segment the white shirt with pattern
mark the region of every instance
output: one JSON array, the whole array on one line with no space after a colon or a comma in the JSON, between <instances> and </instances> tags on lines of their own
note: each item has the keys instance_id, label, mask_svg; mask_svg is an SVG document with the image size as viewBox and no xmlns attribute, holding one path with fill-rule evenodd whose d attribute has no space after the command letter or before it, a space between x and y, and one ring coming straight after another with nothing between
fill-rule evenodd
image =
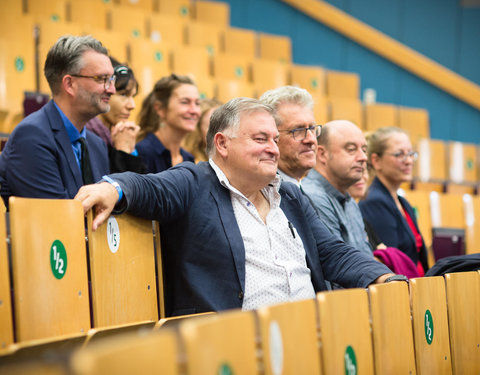
<instances>
[{"instance_id":1,"label":"white shirt with pattern","mask_svg":"<svg viewBox=\"0 0 480 375\"><path fill-rule=\"evenodd\" d=\"M278 191L281 183L279 175L267 186L261 190L270 205L270 210L264 223L254 205L239 191L231 185L222 170L210 158L209 162L222 185L230 190L231 200L235 217L241 233L245 249L245 288L242 309L247 310L256 309L263 306L276 304L284 302L315 298L315 294L310 275L310 271L306 263L306 255L302 240L285 215L280 206L281 197Z\"/></svg>"}]
</instances>

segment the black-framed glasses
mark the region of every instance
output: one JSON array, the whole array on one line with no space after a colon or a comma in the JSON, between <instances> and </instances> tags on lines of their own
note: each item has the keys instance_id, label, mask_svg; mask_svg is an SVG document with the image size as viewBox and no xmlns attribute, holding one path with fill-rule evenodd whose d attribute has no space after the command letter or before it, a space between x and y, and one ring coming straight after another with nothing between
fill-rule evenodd
<instances>
[{"instance_id":1,"label":"black-framed glasses","mask_svg":"<svg viewBox=\"0 0 480 375\"><path fill-rule=\"evenodd\" d=\"M398 161L402 161L403 162L407 160L407 156L408 157L412 158L412 160L415 161L418 159L418 152L414 151L411 151L406 153L402 151L397 151L399 152L392 153L388 153L388 155L394 156Z\"/></svg>"},{"instance_id":2,"label":"black-framed glasses","mask_svg":"<svg viewBox=\"0 0 480 375\"><path fill-rule=\"evenodd\" d=\"M290 130L281 130L278 132L284 132L292 134L292 135L295 140L302 141L306 138L307 134L307 131L311 131L315 136L315 139L319 137L321 133L322 125L311 125L313 126L305 127L301 127Z\"/></svg>"},{"instance_id":3,"label":"black-framed glasses","mask_svg":"<svg viewBox=\"0 0 480 375\"><path fill-rule=\"evenodd\" d=\"M100 75L102 76L96 75L90 76L75 74L69 74L74 77L93 79L98 83L102 83L103 81L104 89L108 90L111 86L115 84L116 79L116 75L110 75L112 76L104 75Z\"/></svg>"}]
</instances>

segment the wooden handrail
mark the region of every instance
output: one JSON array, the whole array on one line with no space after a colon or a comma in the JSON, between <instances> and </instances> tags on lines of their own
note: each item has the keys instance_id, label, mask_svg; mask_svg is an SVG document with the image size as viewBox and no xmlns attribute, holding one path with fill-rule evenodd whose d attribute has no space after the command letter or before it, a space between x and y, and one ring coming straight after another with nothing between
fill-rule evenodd
<instances>
[{"instance_id":1,"label":"wooden handrail","mask_svg":"<svg viewBox=\"0 0 480 375\"><path fill-rule=\"evenodd\" d=\"M426 81L479 110L480 110L480 86L472 82L432 60L340 10L322 0L281 0L359 44L414 74Z\"/></svg>"}]
</instances>

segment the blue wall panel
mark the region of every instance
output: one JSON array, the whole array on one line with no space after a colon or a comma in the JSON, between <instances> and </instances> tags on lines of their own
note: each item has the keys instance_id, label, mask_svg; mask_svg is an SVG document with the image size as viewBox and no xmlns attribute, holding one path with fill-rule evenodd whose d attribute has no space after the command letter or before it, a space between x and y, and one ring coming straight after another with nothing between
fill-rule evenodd
<instances>
[{"instance_id":1,"label":"blue wall panel","mask_svg":"<svg viewBox=\"0 0 480 375\"><path fill-rule=\"evenodd\" d=\"M324 66L328 69L352 71L360 74L362 93L365 88L374 88L377 92L377 101L412 107L426 108L430 112L431 126L431 134L433 138L466 142L480 142L480 112L428 83L342 36L279 0L227 0L231 8L231 24L238 27L249 28L259 31L291 36L292 42L294 63ZM461 8L458 0L326 0L331 4L443 65L480 85L480 9Z\"/></svg>"}]
</instances>

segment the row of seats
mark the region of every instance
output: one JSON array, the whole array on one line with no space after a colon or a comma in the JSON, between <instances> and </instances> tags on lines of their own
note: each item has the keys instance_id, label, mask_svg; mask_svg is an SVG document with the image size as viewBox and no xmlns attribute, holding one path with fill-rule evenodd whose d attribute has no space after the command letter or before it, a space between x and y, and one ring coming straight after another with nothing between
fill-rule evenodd
<instances>
[{"instance_id":1,"label":"row of seats","mask_svg":"<svg viewBox=\"0 0 480 375\"><path fill-rule=\"evenodd\" d=\"M466 272L447 274L443 277L435 277L412 279L409 286L402 282L371 286L367 289L352 289L318 293L316 299L280 304L249 311L234 310L220 313L163 320L152 327L119 336L71 345L69 351L50 353L49 361L45 361L47 349L43 348L20 361L14 356L4 358L4 366L0 368L4 374L19 373L24 369L49 370L59 374L129 374L134 373L157 374L205 374L209 373L228 374L374 374L474 374L480 372L480 354L478 347L480 336L479 312L480 272ZM63 345L68 340L59 340Z\"/></svg>"},{"instance_id":2,"label":"row of seats","mask_svg":"<svg viewBox=\"0 0 480 375\"><path fill-rule=\"evenodd\" d=\"M478 253L480 250L480 234L479 230L480 216L480 197L467 194L443 193L439 193L435 191L430 192L419 190L401 190L399 193L407 199L415 210L420 230L424 238L427 247L432 247L432 234L434 228L450 228L463 230L465 234L465 253L469 254Z\"/></svg>"},{"instance_id":3,"label":"row of seats","mask_svg":"<svg viewBox=\"0 0 480 375\"><path fill-rule=\"evenodd\" d=\"M11 256L7 253L5 215L0 215L1 240L0 259L0 350L7 350L12 343L17 344L59 336L85 334L92 328L97 329L146 321L153 322L164 316L162 267L161 258L156 252L160 250L158 223L152 226L152 222L127 215L112 217L95 232L91 231L91 213L87 218L88 234L86 238L83 208L78 200L45 200L11 197L9 217Z\"/></svg>"}]
</instances>

